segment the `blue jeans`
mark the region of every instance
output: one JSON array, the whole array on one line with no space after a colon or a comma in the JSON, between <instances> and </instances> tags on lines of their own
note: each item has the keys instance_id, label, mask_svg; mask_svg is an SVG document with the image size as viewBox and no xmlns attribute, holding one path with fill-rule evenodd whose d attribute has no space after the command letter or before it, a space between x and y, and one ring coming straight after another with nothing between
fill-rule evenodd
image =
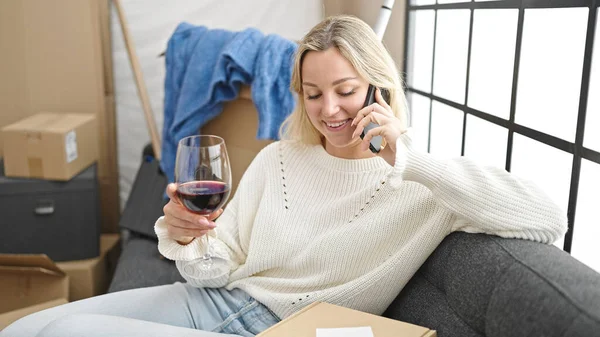
<instances>
[{"instance_id":1,"label":"blue jeans","mask_svg":"<svg viewBox=\"0 0 600 337\"><path fill-rule=\"evenodd\" d=\"M172 336L184 337L254 336L269 327L279 322L279 318L268 309L240 289L230 291L220 288L197 288L177 282L169 285L129 290L103 295L70 303L38 312L25 317L15 322L0 332L0 337L47 337L96 336L100 337L117 336L129 337Z\"/></svg>"}]
</instances>

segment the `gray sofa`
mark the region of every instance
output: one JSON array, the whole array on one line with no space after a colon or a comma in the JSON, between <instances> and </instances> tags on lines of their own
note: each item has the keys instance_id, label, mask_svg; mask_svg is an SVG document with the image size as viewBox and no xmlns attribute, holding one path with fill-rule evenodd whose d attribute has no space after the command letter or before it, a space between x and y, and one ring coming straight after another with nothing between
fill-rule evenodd
<instances>
[{"instance_id":1,"label":"gray sofa","mask_svg":"<svg viewBox=\"0 0 600 337\"><path fill-rule=\"evenodd\" d=\"M422 266L385 312L384 316L436 329L439 337L462 336L600 336L600 274L591 269L556 247L523 240L506 239L481 234L453 233L447 237ZM172 262L161 257L157 250L157 242L152 228L157 217L161 215L163 202L162 195L166 182L152 158L147 155L137 178L131 195L122 216L120 225L124 230L123 248L109 292L170 283L183 280Z\"/></svg>"}]
</instances>

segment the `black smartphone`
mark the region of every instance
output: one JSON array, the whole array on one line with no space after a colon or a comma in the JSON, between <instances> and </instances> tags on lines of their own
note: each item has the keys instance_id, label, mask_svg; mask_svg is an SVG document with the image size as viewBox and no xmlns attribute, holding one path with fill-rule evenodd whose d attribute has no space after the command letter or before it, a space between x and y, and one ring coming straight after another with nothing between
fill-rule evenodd
<instances>
[{"instance_id":1,"label":"black smartphone","mask_svg":"<svg viewBox=\"0 0 600 337\"><path fill-rule=\"evenodd\" d=\"M365 101L363 105L363 108L374 103L375 101L376 86L370 85L369 86ZM369 148L373 153L377 153L381 150L382 140L383 140L381 136L376 136L371 139L370 143ZM365 134L370 130L379 126L380 125L370 122L364 129L360 135L361 139L364 139ZM381 93L383 98L387 104L390 104L390 94L388 90L380 88Z\"/></svg>"}]
</instances>

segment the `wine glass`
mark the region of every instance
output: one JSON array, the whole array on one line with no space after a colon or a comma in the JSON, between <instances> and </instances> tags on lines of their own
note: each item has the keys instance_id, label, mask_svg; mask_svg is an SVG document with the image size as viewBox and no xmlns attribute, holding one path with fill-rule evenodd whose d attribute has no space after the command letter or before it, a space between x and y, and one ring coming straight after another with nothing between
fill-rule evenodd
<instances>
[{"instance_id":1,"label":"wine glass","mask_svg":"<svg viewBox=\"0 0 600 337\"><path fill-rule=\"evenodd\" d=\"M175 181L177 185L176 195L181 204L190 212L207 216L220 209L228 199L230 193L231 179L230 165L224 140L220 137L211 135L196 135L182 138L178 144L175 168ZM213 249L209 240L210 235L206 234L206 250L200 261L200 267L204 270L210 270L214 264L213 257Z\"/></svg>"}]
</instances>

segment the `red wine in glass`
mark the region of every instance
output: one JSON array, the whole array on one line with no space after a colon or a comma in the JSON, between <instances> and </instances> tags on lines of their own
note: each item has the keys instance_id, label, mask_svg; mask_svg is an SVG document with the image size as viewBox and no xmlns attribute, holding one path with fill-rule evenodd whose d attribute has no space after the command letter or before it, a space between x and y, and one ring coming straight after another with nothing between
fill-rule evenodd
<instances>
[{"instance_id":1,"label":"red wine in glass","mask_svg":"<svg viewBox=\"0 0 600 337\"><path fill-rule=\"evenodd\" d=\"M177 190L177 195L179 199L186 208L192 212L204 215L209 215L221 208L224 203L229 198L230 188L226 183L217 181L191 181L178 185Z\"/></svg>"},{"instance_id":2,"label":"red wine in glass","mask_svg":"<svg viewBox=\"0 0 600 337\"><path fill-rule=\"evenodd\" d=\"M181 139L178 144L175 167L175 180L177 186L176 198L188 211L208 217L221 209L229 197L231 182L231 170L224 140L218 136L208 135L196 135ZM211 269L214 264L227 265L223 259L212 260L213 252L209 234L203 235L206 240L205 253L199 261L201 269L207 271Z\"/></svg>"}]
</instances>

